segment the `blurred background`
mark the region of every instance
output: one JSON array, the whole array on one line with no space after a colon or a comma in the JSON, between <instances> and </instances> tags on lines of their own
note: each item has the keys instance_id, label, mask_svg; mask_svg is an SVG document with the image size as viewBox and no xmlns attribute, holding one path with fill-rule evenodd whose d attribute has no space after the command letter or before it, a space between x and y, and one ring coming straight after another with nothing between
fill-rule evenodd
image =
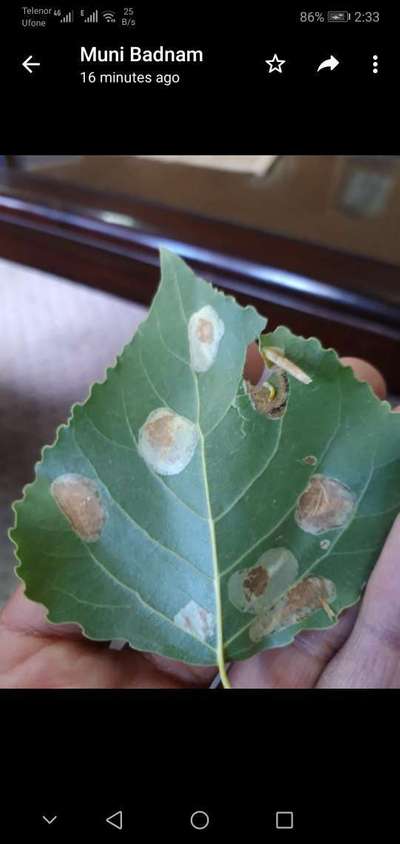
<instances>
[{"instance_id":1,"label":"blurred background","mask_svg":"<svg viewBox=\"0 0 400 844\"><path fill-rule=\"evenodd\" d=\"M23 485L33 479L33 468L43 445L53 441L57 425L66 420L72 403L85 399L91 382L104 378L104 373L144 317L158 282L158 247L163 244L181 254L202 275L267 316L271 328L282 322L305 336L314 335L343 354L366 357L384 373L393 401L400 393L399 351L400 329L400 157L392 156L89 156L26 156L0 156L0 606L15 586L13 551L6 532L12 521L11 502L21 496Z\"/></svg>"},{"instance_id":2,"label":"blurred background","mask_svg":"<svg viewBox=\"0 0 400 844\"><path fill-rule=\"evenodd\" d=\"M126 193L149 201L263 230L282 234L400 264L399 220L400 216L400 157L378 156L237 156L136 156L80 157L38 156L8 157L9 164L18 170L37 174L68 184L114 193Z\"/></svg>"}]
</instances>

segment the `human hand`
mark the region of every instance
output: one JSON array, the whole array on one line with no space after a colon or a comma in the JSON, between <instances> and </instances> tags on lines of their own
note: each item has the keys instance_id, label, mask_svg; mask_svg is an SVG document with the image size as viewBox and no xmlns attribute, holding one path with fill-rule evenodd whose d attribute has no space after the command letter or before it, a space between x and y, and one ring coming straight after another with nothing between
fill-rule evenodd
<instances>
[{"instance_id":1,"label":"human hand","mask_svg":"<svg viewBox=\"0 0 400 844\"><path fill-rule=\"evenodd\" d=\"M303 631L290 646L261 653L246 661L234 664L228 674L234 688L365 688L400 687L400 520L398 516L367 586L361 606L354 607L343 613L338 624L326 631ZM0 688L207 688L216 674L216 668L194 667L155 655L142 653L129 648L118 651L110 650L107 644L100 644L85 639L77 625L53 625L46 621L44 609L26 598L20 586L0 614ZM357 377L368 381L381 399L385 397L385 384L379 373L366 362L345 357L342 362L352 366ZM254 381L258 379L260 363L254 346L249 351L245 375Z\"/></svg>"}]
</instances>

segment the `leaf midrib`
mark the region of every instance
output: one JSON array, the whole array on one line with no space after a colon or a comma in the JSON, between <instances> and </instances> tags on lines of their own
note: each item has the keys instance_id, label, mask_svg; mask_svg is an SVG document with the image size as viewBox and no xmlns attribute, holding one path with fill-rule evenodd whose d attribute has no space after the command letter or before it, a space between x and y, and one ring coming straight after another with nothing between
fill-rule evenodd
<instances>
[{"instance_id":1,"label":"leaf midrib","mask_svg":"<svg viewBox=\"0 0 400 844\"><path fill-rule=\"evenodd\" d=\"M218 565L218 561L215 530L215 525L212 512L208 476L205 453L205 444L204 435L200 423L200 419L201 403L198 382L198 377L191 366L190 368L196 393L197 405L197 426L199 433L204 482L208 520L212 559L215 602L215 619L217 646L216 649L217 663L221 677L226 677L223 635L222 595L221 592ZM174 269L173 275L178 297L179 305L186 329L188 332L188 321L186 317L176 272Z\"/></svg>"}]
</instances>

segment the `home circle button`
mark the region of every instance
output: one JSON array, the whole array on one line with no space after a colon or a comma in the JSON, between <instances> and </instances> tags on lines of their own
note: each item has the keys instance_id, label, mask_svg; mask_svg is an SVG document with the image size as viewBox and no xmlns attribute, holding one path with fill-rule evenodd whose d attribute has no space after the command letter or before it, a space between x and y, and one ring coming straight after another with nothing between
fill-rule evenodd
<instances>
[{"instance_id":1,"label":"home circle button","mask_svg":"<svg viewBox=\"0 0 400 844\"><path fill-rule=\"evenodd\" d=\"M190 822L193 828L200 830L207 828L210 822L210 818L206 812L202 810L197 810L191 815Z\"/></svg>"}]
</instances>

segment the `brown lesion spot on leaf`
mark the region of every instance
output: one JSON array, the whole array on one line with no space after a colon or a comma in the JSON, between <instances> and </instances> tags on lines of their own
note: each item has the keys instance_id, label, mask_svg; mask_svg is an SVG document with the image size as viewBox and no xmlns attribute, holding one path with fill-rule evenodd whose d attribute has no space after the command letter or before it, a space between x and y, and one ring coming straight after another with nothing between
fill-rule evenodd
<instances>
[{"instance_id":1,"label":"brown lesion spot on leaf","mask_svg":"<svg viewBox=\"0 0 400 844\"><path fill-rule=\"evenodd\" d=\"M99 539L106 519L106 514L97 484L92 480L79 474L67 473L56 478L52 483L50 488L51 494L58 507L67 519L75 533L85 542L94 542Z\"/></svg>"},{"instance_id":2,"label":"brown lesion spot on leaf","mask_svg":"<svg viewBox=\"0 0 400 844\"><path fill-rule=\"evenodd\" d=\"M295 515L295 519L298 526L307 533L319 534L329 530L341 527L345 525L353 512L356 504L356 498L354 494L346 485L335 479L327 477L321 474L315 474L311 478L305 490L298 499Z\"/></svg>"},{"instance_id":3,"label":"brown lesion spot on leaf","mask_svg":"<svg viewBox=\"0 0 400 844\"><path fill-rule=\"evenodd\" d=\"M215 623L213 615L209 611L202 607L193 600L190 600L174 617L174 623L184 631L197 637L202 641L208 640L214 635Z\"/></svg>"},{"instance_id":4,"label":"brown lesion spot on leaf","mask_svg":"<svg viewBox=\"0 0 400 844\"><path fill-rule=\"evenodd\" d=\"M254 642L259 642L266 636L292 626L319 610L323 609L331 620L335 618L335 614L330 606L336 598L336 588L334 582L324 577L312 576L306 578L290 589L286 596L280 600L270 612L259 615L252 624L249 631L250 639Z\"/></svg>"},{"instance_id":5,"label":"brown lesion spot on leaf","mask_svg":"<svg viewBox=\"0 0 400 844\"><path fill-rule=\"evenodd\" d=\"M309 576L299 583L289 591L284 604L280 612L280 624L285 625L292 624L323 606L323 602L330 603L336 598L336 588L334 582L324 577L313 576Z\"/></svg>"},{"instance_id":6,"label":"brown lesion spot on leaf","mask_svg":"<svg viewBox=\"0 0 400 844\"><path fill-rule=\"evenodd\" d=\"M269 578L267 570L262 566L259 565L249 570L243 581L243 589L249 601L253 596L258 597L265 592Z\"/></svg>"},{"instance_id":7,"label":"brown lesion spot on leaf","mask_svg":"<svg viewBox=\"0 0 400 844\"><path fill-rule=\"evenodd\" d=\"M279 595L286 591L295 580L298 573L298 562L290 550L283 547L271 548L263 554L254 566L236 571L230 576L228 584L228 598L238 611L255 613L264 612L273 605Z\"/></svg>"},{"instance_id":8,"label":"brown lesion spot on leaf","mask_svg":"<svg viewBox=\"0 0 400 844\"><path fill-rule=\"evenodd\" d=\"M259 413L273 419L279 419L284 415L287 406L289 387L288 379L286 373L282 371L277 370L270 374L269 378L260 385L256 386L246 381L245 385L247 393L255 410Z\"/></svg>"},{"instance_id":9,"label":"brown lesion spot on leaf","mask_svg":"<svg viewBox=\"0 0 400 844\"><path fill-rule=\"evenodd\" d=\"M215 333L213 323L209 320L203 318L199 318L196 330L196 335L201 343L209 344L213 342Z\"/></svg>"},{"instance_id":10,"label":"brown lesion spot on leaf","mask_svg":"<svg viewBox=\"0 0 400 844\"><path fill-rule=\"evenodd\" d=\"M314 466L316 465L318 461L316 456L312 455L308 455L303 458L303 462L307 465Z\"/></svg>"},{"instance_id":11,"label":"brown lesion spot on leaf","mask_svg":"<svg viewBox=\"0 0 400 844\"><path fill-rule=\"evenodd\" d=\"M151 412L139 432L138 443L138 452L150 468L162 475L174 475L180 473L188 465L192 458L198 442L198 431L196 425L189 420L166 407L161 407Z\"/></svg>"},{"instance_id":12,"label":"brown lesion spot on leaf","mask_svg":"<svg viewBox=\"0 0 400 844\"><path fill-rule=\"evenodd\" d=\"M214 308L210 305L206 305L191 315L188 325L188 335L191 366L194 371L200 373L208 371L215 361L217 356L220 342L224 334L225 328L224 323L220 318Z\"/></svg>"}]
</instances>

